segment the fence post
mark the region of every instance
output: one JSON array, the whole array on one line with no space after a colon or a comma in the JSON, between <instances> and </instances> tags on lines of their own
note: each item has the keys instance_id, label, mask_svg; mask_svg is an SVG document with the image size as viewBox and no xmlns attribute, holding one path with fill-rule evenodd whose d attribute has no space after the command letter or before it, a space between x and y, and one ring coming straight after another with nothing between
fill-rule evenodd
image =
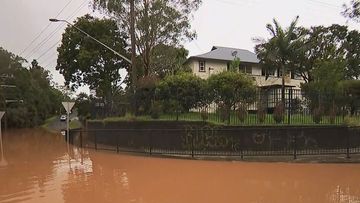
<instances>
[{"instance_id":1,"label":"fence post","mask_svg":"<svg viewBox=\"0 0 360 203\"><path fill-rule=\"evenodd\" d=\"M291 123L291 106L293 94L293 90L294 89L290 88L288 94L289 94L288 97L288 125L292 124Z\"/></svg>"},{"instance_id":2,"label":"fence post","mask_svg":"<svg viewBox=\"0 0 360 203\"><path fill-rule=\"evenodd\" d=\"M346 154L348 155L345 157L349 159L350 157L350 135L351 129L352 128L348 129L347 134L347 149Z\"/></svg>"},{"instance_id":3,"label":"fence post","mask_svg":"<svg viewBox=\"0 0 360 203\"><path fill-rule=\"evenodd\" d=\"M191 153L193 159L194 157L194 133L191 133Z\"/></svg>"},{"instance_id":4,"label":"fence post","mask_svg":"<svg viewBox=\"0 0 360 203\"><path fill-rule=\"evenodd\" d=\"M84 147L83 146L83 138L82 131L84 130L80 129L80 148Z\"/></svg>"},{"instance_id":5,"label":"fence post","mask_svg":"<svg viewBox=\"0 0 360 203\"><path fill-rule=\"evenodd\" d=\"M116 138L116 150L118 154L119 152L119 135L117 135Z\"/></svg>"},{"instance_id":6,"label":"fence post","mask_svg":"<svg viewBox=\"0 0 360 203\"><path fill-rule=\"evenodd\" d=\"M152 131L150 131L149 138L149 146L150 144L149 148L150 152L150 157L152 154Z\"/></svg>"},{"instance_id":7,"label":"fence post","mask_svg":"<svg viewBox=\"0 0 360 203\"><path fill-rule=\"evenodd\" d=\"M240 144L240 149L241 157L242 161L244 157L243 150L242 141Z\"/></svg>"},{"instance_id":8,"label":"fence post","mask_svg":"<svg viewBox=\"0 0 360 203\"><path fill-rule=\"evenodd\" d=\"M94 138L95 150L97 150L97 140L96 131L94 134Z\"/></svg>"},{"instance_id":9,"label":"fence post","mask_svg":"<svg viewBox=\"0 0 360 203\"><path fill-rule=\"evenodd\" d=\"M293 139L294 144L293 145L293 158L294 160L297 159L297 136L298 135L294 134Z\"/></svg>"}]
</instances>

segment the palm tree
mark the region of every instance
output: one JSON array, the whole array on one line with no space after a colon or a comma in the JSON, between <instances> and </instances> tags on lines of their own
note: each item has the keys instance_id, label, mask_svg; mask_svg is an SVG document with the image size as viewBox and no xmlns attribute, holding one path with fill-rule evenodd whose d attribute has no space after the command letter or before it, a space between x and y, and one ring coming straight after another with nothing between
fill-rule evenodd
<instances>
[{"instance_id":1,"label":"palm tree","mask_svg":"<svg viewBox=\"0 0 360 203\"><path fill-rule=\"evenodd\" d=\"M292 57L294 53L299 46L299 42L300 43L296 25L299 17L297 16L291 23L287 29L283 29L275 19L273 19L273 24L267 24L266 27L270 33L271 37L268 41L256 39L255 41L260 42L255 48L255 52L257 53L260 62L266 71L266 79L270 72L274 72L276 69L280 68L282 77L282 84L281 95L282 103L285 104L285 73L289 72L292 67L290 66Z\"/></svg>"}]
</instances>

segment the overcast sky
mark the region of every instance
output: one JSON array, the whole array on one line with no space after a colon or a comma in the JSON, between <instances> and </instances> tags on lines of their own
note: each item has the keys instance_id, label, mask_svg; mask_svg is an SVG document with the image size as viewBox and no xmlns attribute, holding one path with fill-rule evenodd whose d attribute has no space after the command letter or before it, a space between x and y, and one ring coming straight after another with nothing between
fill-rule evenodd
<instances>
[{"instance_id":1,"label":"overcast sky","mask_svg":"<svg viewBox=\"0 0 360 203\"><path fill-rule=\"evenodd\" d=\"M184 46L190 51L190 55L195 55L208 52L213 45L224 46L246 49L253 51L255 43L251 40L255 37L261 37L265 38L270 37L264 26L268 23L271 23L273 18L276 18L282 26L287 27L294 18L298 15L300 16L299 25L307 27L317 25L330 25L335 23L347 25L352 29L360 30L360 23L356 24L344 18L340 13L343 10L342 5L349 2L351 0L238 0L203 0L203 3L199 10L194 14L192 25L197 32L198 36L196 40L184 43ZM60 23L49 23L48 19L54 17L65 19L72 21L78 17L88 13L94 14L89 4L89 0L0 0L0 46L18 55L20 55L30 61L34 58L38 60L40 64L50 70L53 75L54 81L63 84L63 78L55 69L57 55L56 48L59 44L65 25Z\"/></svg>"}]
</instances>

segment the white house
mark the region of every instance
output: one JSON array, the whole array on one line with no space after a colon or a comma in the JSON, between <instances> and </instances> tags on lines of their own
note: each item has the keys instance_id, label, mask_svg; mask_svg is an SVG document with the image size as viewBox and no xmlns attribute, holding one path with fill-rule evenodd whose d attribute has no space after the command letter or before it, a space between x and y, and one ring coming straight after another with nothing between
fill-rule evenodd
<instances>
[{"instance_id":1,"label":"white house","mask_svg":"<svg viewBox=\"0 0 360 203\"><path fill-rule=\"evenodd\" d=\"M268 107L272 107L279 101L281 93L281 85L282 83L281 74L279 70L271 75L266 79L265 75L265 71L260 67L259 61L256 54L247 50L227 47L214 46L209 52L200 55L192 56L187 60L185 64L189 66L194 74L204 79L208 78L211 74L216 74L229 69L230 64L236 57L240 59L240 64L239 71L245 72L245 73L254 78L256 85L261 89L265 90L268 94L267 100L272 102ZM301 83L304 83L304 80L300 77L290 73L285 77L285 85L287 89L295 89L299 90Z\"/></svg>"}]
</instances>

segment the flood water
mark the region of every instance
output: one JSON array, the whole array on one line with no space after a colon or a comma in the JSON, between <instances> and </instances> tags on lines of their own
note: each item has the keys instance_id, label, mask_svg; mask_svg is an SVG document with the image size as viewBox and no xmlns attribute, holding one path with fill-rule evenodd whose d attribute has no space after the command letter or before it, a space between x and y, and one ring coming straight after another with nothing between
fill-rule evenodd
<instances>
[{"instance_id":1,"label":"flood water","mask_svg":"<svg viewBox=\"0 0 360 203\"><path fill-rule=\"evenodd\" d=\"M8 164L0 168L0 202L4 203L25 202L39 203L44 202L74 203L83 202L95 203L104 202L155 203L181 203L202 202L206 203L233 202L249 202L254 203L267 202L318 202L360 202L360 164L296 164L274 163L260 163L182 160L123 155L119 155L115 153L89 150L82 150L75 147L70 147L69 157L67 148L61 137L38 130L18 130L7 133L4 140L5 158Z\"/></svg>"}]
</instances>

